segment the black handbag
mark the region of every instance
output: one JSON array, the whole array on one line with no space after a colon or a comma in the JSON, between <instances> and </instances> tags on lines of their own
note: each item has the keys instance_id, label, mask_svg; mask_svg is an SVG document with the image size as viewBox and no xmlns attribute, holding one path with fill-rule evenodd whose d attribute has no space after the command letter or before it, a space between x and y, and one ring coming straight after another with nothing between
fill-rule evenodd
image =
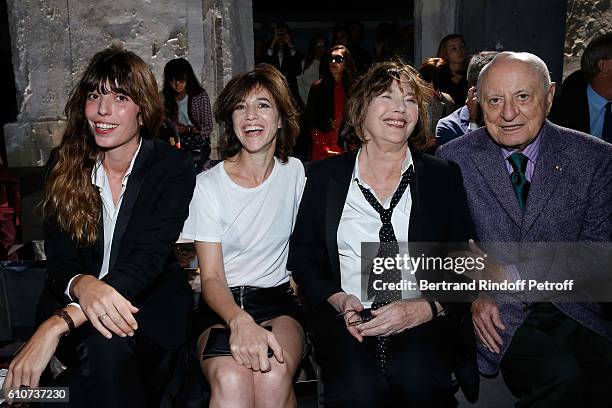
<instances>
[{"instance_id":1,"label":"black handbag","mask_svg":"<svg viewBox=\"0 0 612 408\"><path fill-rule=\"evenodd\" d=\"M208 138L202 137L201 133L196 130L197 129L190 128L189 132L179 133L180 141L180 145L182 149L189 150L200 150Z\"/></svg>"}]
</instances>

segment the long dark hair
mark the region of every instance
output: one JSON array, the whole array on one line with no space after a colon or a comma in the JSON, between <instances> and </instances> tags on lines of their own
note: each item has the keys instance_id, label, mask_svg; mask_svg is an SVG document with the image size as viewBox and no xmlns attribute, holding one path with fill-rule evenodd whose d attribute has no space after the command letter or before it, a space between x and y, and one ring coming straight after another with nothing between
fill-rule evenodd
<instances>
[{"instance_id":1,"label":"long dark hair","mask_svg":"<svg viewBox=\"0 0 612 408\"><path fill-rule=\"evenodd\" d=\"M175 120L178 115L178 107L175 96L176 94L169 82L173 80L186 80L186 92L189 97L195 96L201 93L203 90L195 75L192 67L186 59L182 58L178 58L169 61L164 68L164 80L162 93L166 117Z\"/></svg>"},{"instance_id":2,"label":"long dark hair","mask_svg":"<svg viewBox=\"0 0 612 408\"><path fill-rule=\"evenodd\" d=\"M437 57L442 59L438 65L441 77L446 76L452 75L448 54L447 47L447 43L451 40L455 39L459 39L465 44L464 38L460 34L455 33L444 36L440 42L437 53ZM461 69L459 73L465 77L468 63L468 58L466 58Z\"/></svg>"},{"instance_id":3,"label":"long dark hair","mask_svg":"<svg viewBox=\"0 0 612 408\"><path fill-rule=\"evenodd\" d=\"M329 67L331 60L331 52L341 50L345 59L345 68L342 78L342 83L345 93L346 98L349 98L355 78L355 66L348 48L342 45L334 45L329 52L323 55L320 62L320 75L321 77L318 92L314 94L312 100L309 100L309 107L307 115L307 120L310 127L324 132L331 130L333 126L335 103L334 93L335 81Z\"/></svg>"},{"instance_id":4,"label":"long dark hair","mask_svg":"<svg viewBox=\"0 0 612 408\"><path fill-rule=\"evenodd\" d=\"M141 134L154 136L158 133L162 118L162 107L155 77L147 64L134 53L115 47L111 47L95 54L80 80L73 89L65 107L67 123L60 145L55 154L55 162L45 185L42 200L42 205L45 217L55 219L61 228L68 233L77 245L92 245L96 239L101 210L101 203L99 191L92 183L92 171L101 151L97 145L84 113L88 93L95 91L105 94L111 93L119 93L129 96L140 109L139 114L142 120Z\"/></svg>"},{"instance_id":5,"label":"long dark hair","mask_svg":"<svg viewBox=\"0 0 612 408\"><path fill-rule=\"evenodd\" d=\"M237 106L251 91L262 88L268 91L274 99L279 115L282 120L282 128L278 131L275 151L274 155L284 163L286 163L294 145L299 131L299 115L290 92L286 79L280 71L270 64L258 64L253 70L237 75L230 80L219 95L214 106L214 113L215 119L223 128L221 151L222 160L236 155L242 150L242 145L234 131L232 115Z\"/></svg>"}]
</instances>

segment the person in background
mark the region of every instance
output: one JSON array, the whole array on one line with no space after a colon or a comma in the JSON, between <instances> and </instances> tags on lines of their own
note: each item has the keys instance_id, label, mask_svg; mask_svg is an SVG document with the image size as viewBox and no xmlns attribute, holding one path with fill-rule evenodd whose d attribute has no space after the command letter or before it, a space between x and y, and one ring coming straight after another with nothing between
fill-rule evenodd
<instances>
[{"instance_id":1,"label":"person in background","mask_svg":"<svg viewBox=\"0 0 612 408\"><path fill-rule=\"evenodd\" d=\"M194 240L200 268L203 303L197 320L198 350L201 368L211 387L210 407L296 407L297 403L293 388L293 377L302 359L305 345L304 332L301 326L301 307L290 285L290 273L287 268L288 245L305 181L303 165L298 160L289 156L299 129L298 114L283 76L275 67L261 63L254 70L235 76L220 93L215 105L215 119L223 127L222 162L198 176L190 211L181 236Z\"/></svg>"},{"instance_id":2,"label":"person in background","mask_svg":"<svg viewBox=\"0 0 612 408\"><path fill-rule=\"evenodd\" d=\"M331 43L335 45L343 45L348 48L350 40L350 38L348 30L344 26L340 26L335 29L335 30L332 36L332 40Z\"/></svg>"},{"instance_id":3,"label":"person in background","mask_svg":"<svg viewBox=\"0 0 612 408\"><path fill-rule=\"evenodd\" d=\"M483 51L473 56L470 61L467 72L467 78L469 87L466 104L440 120L435 128L435 134L437 146L440 146L471 131L479 128L484 125L482 114L476 93L476 86L481 69L492 60L498 52L494 51Z\"/></svg>"},{"instance_id":4,"label":"person in background","mask_svg":"<svg viewBox=\"0 0 612 408\"><path fill-rule=\"evenodd\" d=\"M312 84L320 78L320 59L328 50L328 41L323 35L316 35L311 38L308 55L304 61L302 74L297 78L300 95L303 101L307 101ZM310 160L312 148L312 139L309 129L305 126L301 126L300 131L293 150L293 156L305 162ZM301 114L300 122L305 124L306 120L306 108Z\"/></svg>"},{"instance_id":5,"label":"person in background","mask_svg":"<svg viewBox=\"0 0 612 408\"><path fill-rule=\"evenodd\" d=\"M268 50L267 42L262 38L258 36L254 36L254 59L255 65L266 62L267 56L267 48Z\"/></svg>"},{"instance_id":6,"label":"person in background","mask_svg":"<svg viewBox=\"0 0 612 408\"><path fill-rule=\"evenodd\" d=\"M581 69L571 74L564 80L560 91L560 95L555 102L550 116L553 123L587 133L612 143L612 32L595 37L587 46L581 58Z\"/></svg>"},{"instance_id":7,"label":"person in background","mask_svg":"<svg viewBox=\"0 0 612 408\"><path fill-rule=\"evenodd\" d=\"M10 250L17 241L19 235L18 230L20 227L21 198L20 187L20 181L4 164L2 158L0 158L0 260L17 260L18 258L16 251L9 255Z\"/></svg>"},{"instance_id":8,"label":"person in background","mask_svg":"<svg viewBox=\"0 0 612 408\"><path fill-rule=\"evenodd\" d=\"M414 60L414 25L411 24L400 27L400 42L396 51L396 56L406 63L412 65L412 61Z\"/></svg>"},{"instance_id":9,"label":"person in background","mask_svg":"<svg viewBox=\"0 0 612 408\"><path fill-rule=\"evenodd\" d=\"M393 23L383 22L378 25L376 29L374 60L376 62L383 62L391 60L396 56L396 52L400 44L400 38L401 38L398 26Z\"/></svg>"},{"instance_id":10,"label":"person in background","mask_svg":"<svg viewBox=\"0 0 612 408\"><path fill-rule=\"evenodd\" d=\"M284 76L288 83L291 94L296 103L296 106L302 111L304 107L304 102L300 96L297 78L302 72L302 67L303 55L294 47L291 28L285 23L278 22L272 25L272 33L273 37L267 52L268 57L265 62L277 68Z\"/></svg>"},{"instance_id":11,"label":"person in background","mask_svg":"<svg viewBox=\"0 0 612 408\"><path fill-rule=\"evenodd\" d=\"M170 60L164 67L164 82L162 92L166 121L169 121L171 126L175 127L178 133L178 140L174 143L180 143L179 147L189 151L192 155L197 166L209 159L204 153L210 153L210 136L213 126L210 102L207 92L200 85L189 62L183 58ZM169 144L173 144L171 139Z\"/></svg>"},{"instance_id":12,"label":"person in background","mask_svg":"<svg viewBox=\"0 0 612 408\"><path fill-rule=\"evenodd\" d=\"M350 51L354 62L357 75L362 75L366 73L372 62L372 58L370 52L361 47L364 35L364 25L359 21L351 21L346 25L349 38L347 47Z\"/></svg>"},{"instance_id":13,"label":"person in background","mask_svg":"<svg viewBox=\"0 0 612 408\"><path fill-rule=\"evenodd\" d=\"M431 85L430 96L431 101L428 105L429 119L429 129L435 129L440 119L450 114L455 108L454 102L450 96L439 89L439 64L444 60L435 57L424 60L419 69L422 79ZM435 137L432 134L428 136L428 142L426 152L435 151L436 143Z\"/></svg>"},{"instance_id":14,"label":"person in background","mask_svg":"<svg viewBox=\"0 0 612 408\"><path fill-rule=\"evenodd\" d=\"M67 124L60 146L51 154L42 201L45 221L45 251L47 259L47 280L39 304L38 316L41 323L10 364L3 391L23 387L38 388L41 375L54 353L67 368L47 386L69 387L69 402L61 405L68 407L158 407L179 348L185 343L193 306L193 298L185 271L181 269L172 251L187 214L195 183L195 174L192 161L187 153L173 148L155 137L162 121L163 110L154 74L146 63L134 53L116 48L110 48L95 54L70 96L65 109Z\"/></svg>"},{"instance_id":15,"label":"person in background","mask_svg":"<svg viewBox=\"0 0 612 408\"><path fill-rule=\"evenodd\" d=\"M464 38L458 34L449 34L440 41L437 54L437 57L444 59L444 63L440 65L440 87L441 91L448 93L453 99L456 106L463 106L466 102L468 87L466 76L467 60Z\"/></svg>"},{"instance_id":16,"label":"person in background","mask_svg":"<svg viewBox=\"0 0 612 408\"><path fill-rule=\"evenodd\" d=\"M303 101L308 101L308 96L312 83L320 78L320 59L328 51L328 40L322 35L317 34L311 38L308 48L308 51L303 63L303 66L301 75L297 77L300 95Z\"/></svg>"},{"instance_id":17,"label":"person in background","mask_svg":"<svg viewBox=\"0 0 612 408\"><path fill-rule=\"evenodd\" d=\"M350 94L354 79L354 67L350 52L344 45L336 45L331 48L331 53L323 56L321 62L321 79L312 83L306 110L306 128L311 130L312 146L311 160L315 161L339 154L344 150L338 145L338 131L342 123L345 103Z\"/></svg>"}]
</instances>

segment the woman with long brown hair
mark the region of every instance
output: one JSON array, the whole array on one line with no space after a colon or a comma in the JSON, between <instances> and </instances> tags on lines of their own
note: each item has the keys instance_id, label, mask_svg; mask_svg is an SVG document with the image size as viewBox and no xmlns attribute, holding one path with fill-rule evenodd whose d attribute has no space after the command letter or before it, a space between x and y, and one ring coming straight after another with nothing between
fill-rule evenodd
<instances>
[{"instance_id":1,"label":"woman with long brown hair","mask_svg":"<svg viewBox=\"0 0 612 408\"><path fill-rule=\"evenodd\" d=\"M440 73L439 76L439 87L441 91L449 94L452 98L456 106L463 106L466 102L468 87L466 74L468 61L463 37L459 34L449 34L440 41L437 56L443 59L443 63L439 64Z\"/></svg>"},{"instance_id":2,"label":"woman with long brown hair","mask_svg":"<svg viewBox=\"0 0 612 408\"><path fill-rule=\"evenodd\" d=\"M153 139L161 124L162 108L154 76L147 64L135 54L118 48L110 48L96 54L73 90L66 106L67 125L60 146L54 152L48 166L48 176L43 195L47 265L47 281L39 306L40 326L11 363L4 387L4 392L20 387L38 387L41 374L54 353L67 368L51 385L70 387L69 406L79 407L118 406L143 407L157 405L174 351L185 341L192 300L186 279L171 251L186 217L195 180L193 164L186 153L171 148L161 141Z\"/></svg>"}]
</instances>

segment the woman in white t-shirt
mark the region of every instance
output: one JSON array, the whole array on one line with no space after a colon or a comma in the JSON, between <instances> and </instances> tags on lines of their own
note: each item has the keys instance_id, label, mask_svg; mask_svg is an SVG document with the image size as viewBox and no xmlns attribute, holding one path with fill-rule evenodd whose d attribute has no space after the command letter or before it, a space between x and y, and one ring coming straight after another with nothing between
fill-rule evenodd
<instances>
[{"instance_id":1,"label":"woman in white t-shirt","mask_svg":"<svg viewBox=\"0 0 612 408\"><path fill-rule=\"evenodd\" d=\"M270 65L261 64L251 71L234 77L219 95L215 107L215 119L224 127L221 163L198 176L189 216L184 226L183 237L195 239L200 269L204 303L199 318L198 354L201 358L201 367L211 387L210 407L275 406L297 406L292 386L292 378L300 363L304 348L304 333L300 323L301 307L290 285L290 274L287 269L288 242L293 228L305 180L302 164L296 159L288 157L298 132L298 114L293 104L285 79L279 71Z\"/></svg>"}]
</instances>

